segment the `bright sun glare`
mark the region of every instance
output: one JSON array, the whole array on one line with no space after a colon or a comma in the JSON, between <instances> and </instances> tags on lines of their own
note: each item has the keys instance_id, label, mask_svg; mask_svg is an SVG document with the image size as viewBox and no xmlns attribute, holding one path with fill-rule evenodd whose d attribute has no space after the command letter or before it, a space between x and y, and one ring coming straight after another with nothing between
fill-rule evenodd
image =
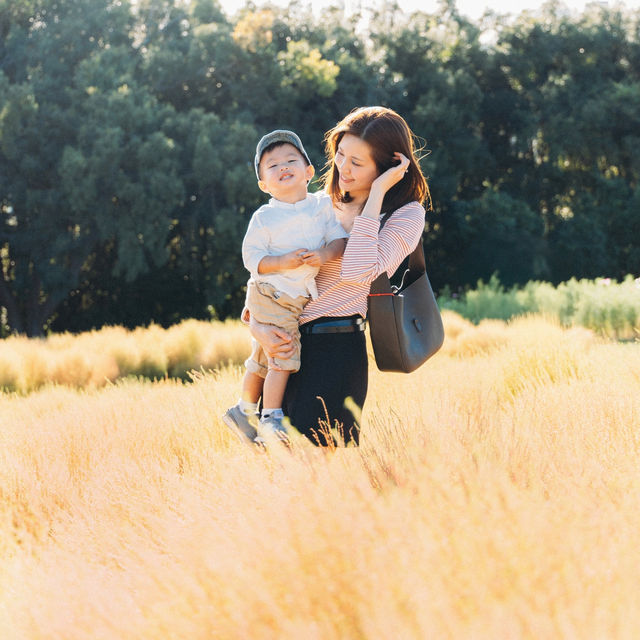
<instances>
[{"instance_id":1,"label":"bright sun glare","mask_svg":"<svg viewBox=\"0 0 640 640\"><path fill-rule=\"evenodd\" d=\"M544 4L536 0L487 0L483 1L473 0L457 0L456 4L459 12L473 19L481 17L485 11L490 10L500 14L518 14L524 10L538 10ZM320 10L324 7L334 5L343 6L348 12L372 9L380 5L382 0L312 0L306 0L303 4L312 4L314 10ZM607 7L623 7L634 10L640 9L640 0L626 0L622 2L609 2L605 0L563 0L562 3L570 10L574 12L581 12L588 4L596 4ZM399 7L406 13L411 13L418 10L430 12L436 10L439 4L438 0L403 0ZM221 4L227 13L232 14L247 3L243 0L221 0ZM289 0L269 0L284 7L289 4ZM254 3L260 5L266 3L258 0Z\"/></svg>"}]
</instances>

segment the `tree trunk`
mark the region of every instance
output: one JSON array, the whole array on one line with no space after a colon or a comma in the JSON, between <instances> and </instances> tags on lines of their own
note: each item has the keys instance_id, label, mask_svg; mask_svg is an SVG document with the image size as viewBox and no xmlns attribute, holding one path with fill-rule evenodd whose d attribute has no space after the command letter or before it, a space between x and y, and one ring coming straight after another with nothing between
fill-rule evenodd
<instances>
[{"instance_id":1,"label":"tree trunk","mask_svg":"<svg viewBox=\"0 0 640 640\"><path fill-rule=\"evenodd\" d=\"M13 295L7 282L4 278L0 278L0 305L6 309L7 315L7 322L11 332L21 334L25 333L25 329L22 316L20 312L19 306Z\"/></svg>"}]
</instances>

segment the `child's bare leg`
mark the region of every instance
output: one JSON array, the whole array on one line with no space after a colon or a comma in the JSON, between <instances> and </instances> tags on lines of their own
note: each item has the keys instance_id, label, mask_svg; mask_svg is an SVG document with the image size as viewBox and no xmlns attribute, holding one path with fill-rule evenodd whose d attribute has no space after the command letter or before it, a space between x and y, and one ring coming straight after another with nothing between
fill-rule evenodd
<instances>
[{"instance_id":1,"label":"child's bare leg","mask_svg":"<svg viewBox=\"0 0 640 640\"><path fill-rule=\"evenodd\" d=\"M256 406L263 392L264 378L250 371L246 371L243 379L242 388L242 401L256 405Z\"/></svg>"},{"instance_id":2,"label":"child's bare leg","mask_svg":"<svg viewBox=\"0 0 640 640\"><path fill-rule=\"evenodd\" d=\"M269 369L266 377L264 381L264 386L262 391L263 399L263 412L268 410L271 411L275 409L282 409L284 395L290 372L281 370Z\"/></svg>"},{"instance_id":3,"label":"child's bare leg","mask_svg":"<svg viewBox=\"0 0 640 640\"><path fill-rule=\"evenodd\" d=\"M282 408L284 395L289 375L288 371L269 369L264 384L262 400L263 400L263 405L260 423L262 427L285 443L289 443L286 426L283 423L284 414ZM259 438L262 438L263 434L259 434Z\"/></svg>"},{"instance_id":4,"label":"child's bare leg","mask_svg":"<svg viewBox=\"0 0 640 640\"><path fill-rule=\"evenodd\" d=\"M253 416L257 414L258 410L258 403L262 394L264 382L264 378L255 373L247 370L243 378L241 396L238 401L237 405L243 414L247 416Z\"/></svg>"}]
</instances>

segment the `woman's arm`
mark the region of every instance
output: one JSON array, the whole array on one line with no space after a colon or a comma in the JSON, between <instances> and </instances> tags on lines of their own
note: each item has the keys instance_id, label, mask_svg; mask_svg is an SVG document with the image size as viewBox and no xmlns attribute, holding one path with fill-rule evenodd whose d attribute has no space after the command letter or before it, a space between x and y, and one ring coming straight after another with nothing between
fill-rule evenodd
<instances>
[{"instance_id":1,"label":"woman's arm","mask_svg":"<svg viewBox=\"0 0 640 640\"><path fill-rule=\"evenodd\" d=\"M410 163L408 158L400 153L395 153L397 164L384 172L373 181L367 201L361 213L354 221L354 225L343 258L341 276L344 281L365 284L372 282L377 276L384 272L393 274L402 261L416 246L424 229L424 208L417 202L408 203L393 213L380 232L379 219L384 198L388 190L403 179Z\"/></svg>"},{"instance_id":2,"label":"woman's arm","mask_svg":"<svg viewBox=\"0 0 640 640\"><path fill-rule=\"evenodd\" d=\"M411 202L392 213L381 232L379 228L379 220L360 216L356 218L342 261L341 280L348 282L368 284L384 271L392 275L404 259L417 245L424 230L425 218L424 208L417 202Z\"/></svg>"}]
</instances>

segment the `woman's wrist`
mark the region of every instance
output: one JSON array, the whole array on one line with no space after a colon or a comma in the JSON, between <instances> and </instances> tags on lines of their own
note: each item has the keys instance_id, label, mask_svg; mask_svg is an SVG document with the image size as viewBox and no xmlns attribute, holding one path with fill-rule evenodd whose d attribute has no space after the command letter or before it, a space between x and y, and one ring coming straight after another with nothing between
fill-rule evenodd
<instances>
[{"instance_id":1,"label":"woman's wrist","mask_svg":"<svg viewBox=\"0 0 640 640\"><path fill-rule=\"evenodd\" d=\"M377 220L380 215L384 198L386 192L379 187L373 184L366 202L361 213L361 216Z\"/></svg>"}]
</instances>

